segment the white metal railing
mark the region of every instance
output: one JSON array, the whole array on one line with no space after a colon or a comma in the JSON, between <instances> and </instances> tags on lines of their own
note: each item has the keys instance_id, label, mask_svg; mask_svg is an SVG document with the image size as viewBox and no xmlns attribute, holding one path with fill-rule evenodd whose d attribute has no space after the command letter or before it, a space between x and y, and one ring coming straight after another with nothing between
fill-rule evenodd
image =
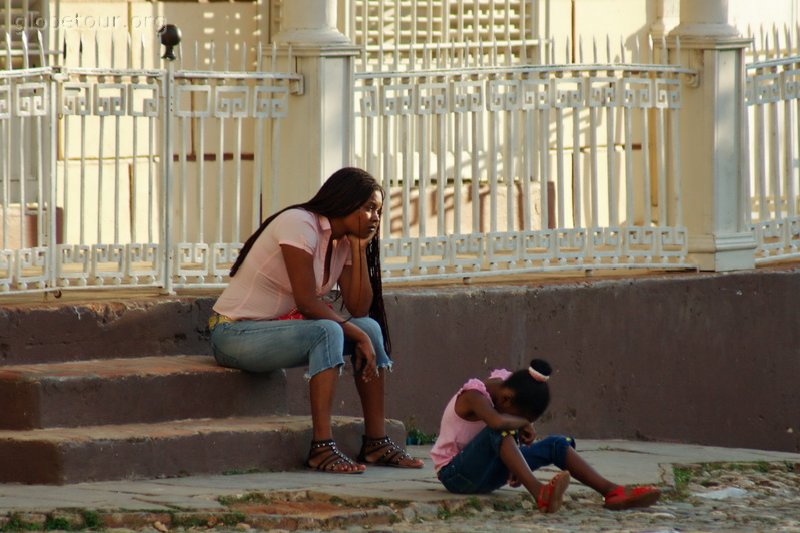
<instances>
[{"instance_id":1,"label":"white metal railing","mask_svg":"<svg viewBox=\"0 0 800 533\"><path fill-rule=\"evenodd\" d=\"M155 286L170 290L183 287L221 285L242 240L256 227L262 215L263 193L278 180L275 164L269 162L278 154L276 129L287 114L288 96L302 80L299 74L274 72L275 55L242 46L237 52L201 47L163 68L146 68L146 63L158 64L159 47L149 43L119 45L107 33L108 41L98 35L93 42L79 40L63 44L67 60L57 67L22 68L0 71L0 180L0 292L8 293L76 288Z\"/></svg>"},{"instance_id":2,"label":"white metal railing","mask_svg":"<svg viewBox=\"0 0 800 533\"><path fill-rule=\"evenodd\" d=\"M756 263L764 263L800 257L800 142L800 46L800 28L786 28L781 31L774 28L755 35L751 61L747 64L746 99L748 114L746 138L749 142L749 149L743 150L744 166L750 172L750 179L744 181L748 189L743 196L750 203L743 210L747 217L745 221L755 234L757 244Z\"/></svg>"},{"instance_id":3,"label":"white metal railing","mask_svg":"<svg viewBox=\"0 0 800 533\"><path fill-rule=\"evenodd\" d=\"M386 281L524 271L621 268L689 268L687 234L682 222L678 143L677 138L682 77L694 73L682 67L659 64L617 64L530 66L480 66L464 53L444 63L433 54L429 69L399 70L384 68L356 73L356 162L381 178L390 194L384 210L383 259Z\"/></svg>"}]
</instances>

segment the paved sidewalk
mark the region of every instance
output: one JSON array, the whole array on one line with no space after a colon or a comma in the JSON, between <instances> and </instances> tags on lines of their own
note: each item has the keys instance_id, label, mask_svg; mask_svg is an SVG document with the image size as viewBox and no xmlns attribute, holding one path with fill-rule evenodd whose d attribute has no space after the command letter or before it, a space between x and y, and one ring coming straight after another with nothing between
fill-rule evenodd
<instances>
[{"instance_id":1,"label":"paved sidewalk","mask_svg":"<svg viewBox=\"0 0 800 533\"><path fill-rule=\"evenodd\" d=\"M0 517L14 517L46 527L45 521L59 515L65 520L101 520L105 527L141 528L155 524L161 530L178 525L181 516L184 524L227 520L230 526L243 521L250 525L238 528L286 529L351 527L355 524L389 524L400 520L435 519L440 506L457 505L470 499L447 493L435 478L427 447L411 446L412 455L425 459L426 467L420 471L372 467L364 475L342 475L320 474L302 470L286 472L234 474L163 479L88 483L63 486L0 485ZM660 484L668 490L673 485L672 464L731 462L778 462L800 464L800 454L679 444L612 440L578 440L578 450L603 476L622 484ZM520 502L524 490L507 488L496 492L490 498ZM570 485L567 495L591 491L577 483ZM547 469L540 474L541 479L549 478L555 470ZM251 493L262 493L259 498L243 497ZM72 508L73 515L57 513Z\"/></svg>"}]
</instances>

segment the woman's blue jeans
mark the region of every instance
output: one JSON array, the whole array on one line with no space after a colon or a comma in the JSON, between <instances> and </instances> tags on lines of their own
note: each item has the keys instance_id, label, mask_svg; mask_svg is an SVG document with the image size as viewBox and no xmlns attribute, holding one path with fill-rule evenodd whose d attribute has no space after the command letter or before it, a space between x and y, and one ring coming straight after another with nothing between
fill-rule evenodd
<instances>
[{"instance_id":1,"label":"woman's blue jeans","mask_svg":"<svg viewBox=\"0 0 800 533\"><path fill-rule=\"evenodd\" d=\"M307 380L323 370L344 366L344 355L355 356L354 343L346 341L341 325L334 320L266 320L262 321L244 320L218 324L211 332L211 344L215 360L222 366L253 372L265 372L308 365ZM390 368L392 363L384 349L382 332L378 323L372 317L352 318L352 323L364 331L371 339L376 355L377 368Z\"/></svg>"},{"instance_id":2,"label":"woman's blue jeans","mask_svg":"<svg viewBox=\"0 0 800 533\"><path fill-rule=\"evenodd\" d=\"M467 446L446 465L439 470L438 477L448 491L461 494L482 494L489 493L502 487L508 482L510 472L501 459L499 451L503 436L498 432L487 427L480 432ZM563 470L566 466L565 461L567 449L576 445L571 437L552 435L528 445L520 445L520 450L528 465L532 471L549 465L554 465Z\"/></svg>"}]
</instances>

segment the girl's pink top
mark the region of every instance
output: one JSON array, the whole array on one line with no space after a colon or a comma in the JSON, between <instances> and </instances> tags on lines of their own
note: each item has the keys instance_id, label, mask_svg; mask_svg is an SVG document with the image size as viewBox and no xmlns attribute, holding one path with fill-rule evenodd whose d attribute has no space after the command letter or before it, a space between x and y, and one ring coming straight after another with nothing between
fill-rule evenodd
<instances>
[{"instance_id":1,"label":"girl's pink top","mask_svg":"<svg viewBox=\"0 0 800 533\"><path fill-rule=\"evenodd\" d=\"M478 379L469 379L448 402L443 414L439 434L430 454L437 472L451 461L486 425L484 421L469 421L462 418L455 412L455 403L461 393L468 390L475 390L486 396L491 402L491 397L483 381ZM490 373L489 379L495 378L505 380L513 373L505 369L496 369Z\"/></svg>"},{"instance_id":2,"label":"girl's pink top","mask_svg":"<svg viewBox=\"0 0 800 533\"><path fill-rule=\"evenodd\" d=\"M331 238L331 227L328 218L296 207L283 212L272 221L257 239L246 258L213 307L217 313L236 319L259 320L269 320L286 314L296 307L286 267L280 245L289 245L304 250L313 256L313 267L316 280L316 290L318 297L327 294L337 282L345 264L351 264L350 241L345 238L333 241L329 276L327 282L323 285L325 253Z\"/></svg>"}]
</instances>

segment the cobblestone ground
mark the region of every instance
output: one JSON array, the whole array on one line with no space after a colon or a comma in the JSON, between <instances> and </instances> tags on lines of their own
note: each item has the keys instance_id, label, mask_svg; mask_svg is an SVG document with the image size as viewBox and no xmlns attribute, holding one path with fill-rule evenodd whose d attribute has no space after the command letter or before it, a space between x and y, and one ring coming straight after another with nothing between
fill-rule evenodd
<instances>
[{"instance_id":1,"label":"cobblestone ground","mask_svg":"<svg viewBox=\"0 0 800 533\"><path fill-rule=\"evenodd\" d=\"M387 527L373 528L353 527L343 531L404 532L469 533L614 531L619 532L800 532L800 464L773 464L723 465L699 465L675 469L677 490L666 494L657 505L647 509L614 512L603 509L599 497L590 492L580 491L569 494L558 514L546 515L534 511L531 503L524 501L520 509L508 510L481 508L476 504L448 517L439 511L440 519L418 512L416 517Z\"/></svg>"},{"instance_id":2,"label":"cobblestone ground","mask_svg":"<svg viewBox=\"0 0 800 533\"><path fill-rule=\"evenodd\" d=\"M571 488L560 511L550 515L540 514L521 490L516 497L465 498L447 509L434 504L414 503L410 505L386 507L386 503L358 504L342 500L340 504L366 513L377 511L387 518L398 517L392 525L364 526L355 519L348 528L292 529L306 533L326 531L332 533L511 533L521 532L574 533L605 531L626 533L717 532L800 532L800 463L787 463L708 464L679 466L674 469L675 489L666 492L659 503L651 508L616 512L602 509L600 496L584 488ZM202 518L200 527L182 527L175 524L167 525L157 522L130 529L125 528L105 529L106 533L252 533L287 531L280 529L260 529L247 520L248 512L242 509L241 519L226 527L221 526L220 517ZM0 523L1 532L38 529Z\"/></svg>"}]
</instances>

